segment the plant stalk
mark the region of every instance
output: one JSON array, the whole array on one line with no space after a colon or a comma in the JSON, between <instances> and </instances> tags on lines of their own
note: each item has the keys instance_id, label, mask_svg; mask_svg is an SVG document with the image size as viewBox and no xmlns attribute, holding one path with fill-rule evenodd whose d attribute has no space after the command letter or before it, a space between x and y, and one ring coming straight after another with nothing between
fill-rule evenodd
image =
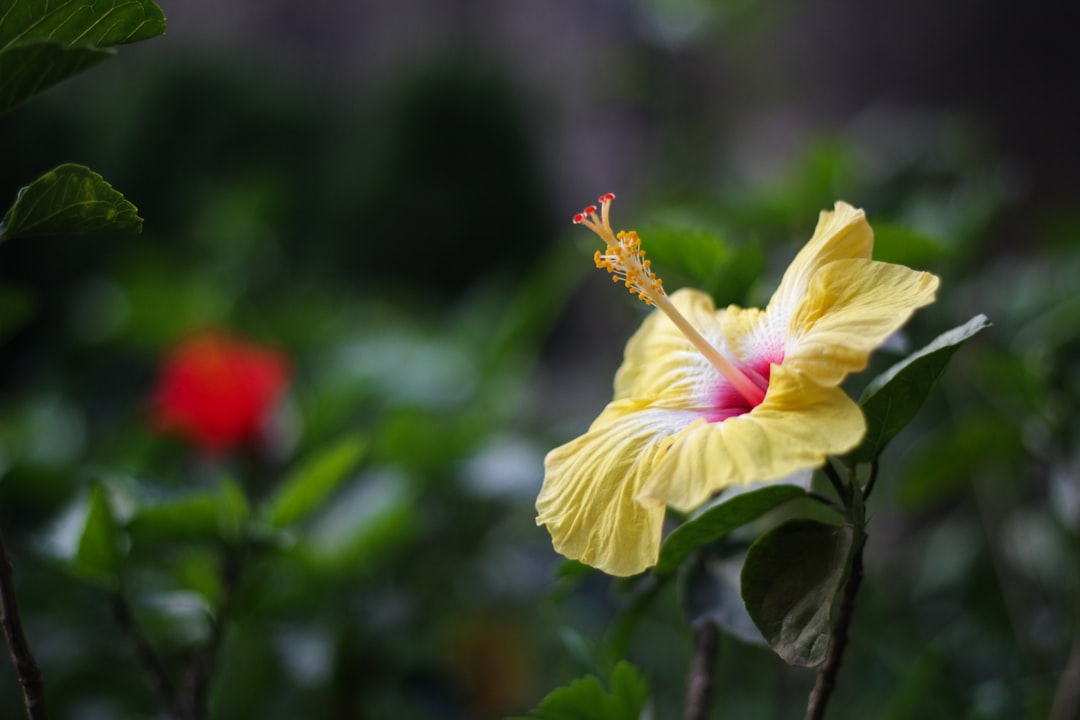
<instances>
[{"instance_id":1,"label":"plant stalk","mask_svg":"<svg viewBox=\"0 0 1080 720\"><path fill-rule=\"evenodd\" d=\"M235 592L242 570L239 552L233 548L227 548L223 551L222 566L222 577L223 597L214 619L210 636L206 643L193 660L189 673L191 716L196 720L203 720L207 711L207 700L210 683L224 639L226 627L232 608Z\"/></svg>"},{"instance_id":2,"label":"plant stalk","mask_svg":"<svg viewBox=\"0 0 1080 720\"><path fill-rule=\"evenodd\" d=\"M706 720L712 698L713 678L717 653L718 633L716 625L707 619L702 619L695 625L694 646L688 681L684 720Z\"/></svg>"},{"instance_id":3,"label":"plant stalk","mask_svg":"<svg viewBox=\"0 0 1080 720\"><path fill-rule=\"evenodd\" d=\"M864 535L854 550L851 570L846 584L836 620L828 653L825 660L819 669L816 682L809 699L805 720L823 720L830 697L835 688L837 676L848 641L848 633L854 612L856 595L863 576L863 546L866 540Z\"/></svg>"},{"instance_id":4,"label":"plant stalk","mask_svg":"<svg viewBox=\"0 0 1080 720\"><path fill-rule=\"evenodd\" d=\"M847 506L848 517L853 533L849 571L832 631L832 637L827 655L819 669L816 681L808 702L805 720L823 720L829 700L836 686L837 677L848 642L850 625L854 614L856 596L864 574L863 555L866 540L864 495L858 486L854 472L849 470L846 483L842 482L832 467L826 463L827 473L833 482L842 486L842 497ZM873 476L877 470L875 462Z\"/></svg>"},{"instance_id":5,"label":"plant stalk","mask_svg":"<svg viewBox=\"0 0 1080 720\"><path fill-rule=\"evenodd\" d=\"M13 566L5 546L2 532L0 532L0 619L23 696L24 703L29 720L46 720L47 716L45 702L43 677L31 651L23 629L17 604L13 579Z\"/></svg>"},{"instance_id":6,"label":"plant stalk","mask_svg":"<svg viewBox=\"0 0 1080 720\"><path fill-rule=\"evenodd\" d=\"M116 589L111 598L114 617L117 623L130 640L136 655L152 688L169 715L174 720L191 720L182 708L175 688L159 656L143 635L120 588Z\"/></svg>"}]
</instances>

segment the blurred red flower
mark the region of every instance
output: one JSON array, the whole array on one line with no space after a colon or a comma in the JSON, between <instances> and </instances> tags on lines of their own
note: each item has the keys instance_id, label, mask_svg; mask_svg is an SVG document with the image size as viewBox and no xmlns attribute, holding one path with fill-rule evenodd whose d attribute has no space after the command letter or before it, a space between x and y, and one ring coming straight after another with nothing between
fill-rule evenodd
<instances>
[{"instance_id":1,"label":"blurred red flower","mask_svg":"<svg viewBox=\"0 0 1080 720\"><path fill-rule=\"evenodd\" d=\"M153 425L158 430L182 436L209 454L222 454L242 444L258 441L276 403L288 383L290 372L288 360L283 354L219 332L204 332L181 342L164 357L153 399Z\"/></svg>"}]
</instances>

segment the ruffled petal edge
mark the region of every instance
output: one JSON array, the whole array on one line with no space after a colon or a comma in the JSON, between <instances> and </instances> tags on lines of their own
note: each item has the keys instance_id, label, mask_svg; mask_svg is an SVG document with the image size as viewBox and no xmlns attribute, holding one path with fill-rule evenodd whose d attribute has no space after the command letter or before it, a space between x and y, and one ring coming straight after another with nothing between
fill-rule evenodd
<instances>
[{"instance_id":1,"label":"ruffled petal edge","mask_svg":"<svg viewBox=\"0 0 1080 720\"><path fill-rule=\"evenodd\" d=\"M839 388L822 386L803 374L783 366L773 366L768 393L762 403L746 414L716 423L695 423L676 439L641 490L638 498L664 503L685 513L693 510L715 493L729 487L784 478L800 470L819 467L828 456L847 452L857 445L865 433L865 420L857 404Z\"/></svg>"},{"instance_id":2,"label":"ruffled petal edge","mask_svg":"<svg viewBox=\"0 0 1080 720\"><path fill-rule=\"evenodd\" d=\"M935 275L898 265L868 260L846 260L832 263L820 270L791 318L787 333L784 364L805 373L822 385L836 385L848 374L865 368L873 351L909 320L915 310L934 302L939 281Z\"/></svg>"},{"instance_id":3,"label":"ruffled petal edge","mask_svg":"<svg viewBox=\"0 0 1080 720\"><path fill-rule=\"evenodd\" d=\"M639 573L656 563L661 540L664 504L655 500L638 498L642 486L667 450L686 427L694 422L696 415L690 412L652 409L621 415L613 411L606 423L595 423L587 433L551 451L545 459L545 480L537 501L537 524L547 526L556 551L568 558L578 560L612 575L627 576Z\"/></svg>"},{"instance_id":4,"label":"ruffled petal edge","mask_svg":"<svg viewBox=\"0 0 1080 720\"><path fill-rule=\"evenodd\" d=\"M766 309L770 316L782 318L784 325L808 289L813 278L820 268L837 260L858 258L871 259L873 247L873 233L863 210L855 208L846 202L837 201L832 211L821 211L818 223L811 239L798 253L785 272Z\"/></svg>"}]
</instances>

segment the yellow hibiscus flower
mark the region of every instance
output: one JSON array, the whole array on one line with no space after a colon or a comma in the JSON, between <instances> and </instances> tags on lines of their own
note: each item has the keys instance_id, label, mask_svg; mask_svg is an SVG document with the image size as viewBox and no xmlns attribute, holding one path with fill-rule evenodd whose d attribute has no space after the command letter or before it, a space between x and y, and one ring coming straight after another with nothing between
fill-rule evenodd
<instances>
[{"instance_id":1,"label":"yellow hibiscus flower","mask_svg":"<svg viewBox=\"0 0 1080 720\"><path fill-rule=\"evenodd\" d=\"M545 459L545 479L537 501L537 525L547 525L557 552L617 576L640 573L657 562L666 505L687 513L721 490L762 481L774 481L821 466L827 457L853 449L866 433L861 409L838 386L848 374L865 368L872 351L907 321L915 310L934 301L938 277L871 259L873 234L863 211L842 202L822 213L812 238L794 259L764 311L732 305L718 311L708 294L684 288L668 296L645 258L636 232L613 233L609 221L610 193L573 218L596 233L607 246L596 255L596 263L655 309L630 339L614 383L614 397L585 434L551 451Z\"/></svg>"}]
</instances>

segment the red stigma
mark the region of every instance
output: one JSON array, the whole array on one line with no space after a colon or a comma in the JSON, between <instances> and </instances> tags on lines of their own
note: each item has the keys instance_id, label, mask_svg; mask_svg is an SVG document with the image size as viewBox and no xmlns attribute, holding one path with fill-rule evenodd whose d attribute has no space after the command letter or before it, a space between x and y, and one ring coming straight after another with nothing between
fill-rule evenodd
<instances>
[{"instance_id":1,"label":"red stigma","mask_svg":"<svg viewBox=\"0 0 1080 720\"><path fill-rule=\"evenodd\" d=\"M596 212L597 208L595 205L589 205L582 211L586 215L590 215Z\"/></svg>"},{"instance_id":2,"label":"red stigma","mask_svg":"<svg viewBox=\"0 0 1080 720\"><path fill-rule=\"evenodd\" d=\"M575 224L579 224L584 221L586 217L584 213L578 213L573 216L572 222Z\"/></svg>"},{"instance_id":3,"label":"red stigma","mask_svg":"<svg viewBox=\"0 0 1080 720\"><path fill-rule=\"evenodd\" d=\"M603 195L599 198L599 202L603 203L608 202L615 199L615 195L612 193L608 193Z\"/></svg>"}]
</instances>

